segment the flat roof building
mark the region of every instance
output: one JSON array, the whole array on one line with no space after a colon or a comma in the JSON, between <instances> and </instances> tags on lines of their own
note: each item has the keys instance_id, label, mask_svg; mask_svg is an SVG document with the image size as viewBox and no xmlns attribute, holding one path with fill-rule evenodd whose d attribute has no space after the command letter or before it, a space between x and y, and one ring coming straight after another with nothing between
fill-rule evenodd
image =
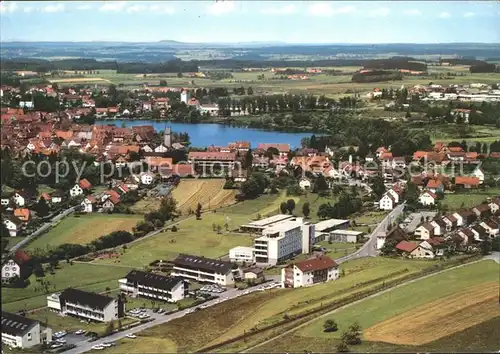
<instances>
[{"instance_id":1,"label":"flat roof building","mask_svg":"<svg viewBox=\"0 0 500 354\"><path fill-rule=\"evenodd\" d=\"M188 292L188 285L182 278L163 275L136 270L132 270L124 277L126 278L119 279L119 285L121 292L134 297L145 297L151 299L172 302L176 302L185 298L185 297Z\"/></svg>"},{"instance_id":2,"label":"flat roof building","mask_svg":"<svg viewBox=\"0 0 500 354\"><path fill-rule=\"evenodd\" d=\"M234 284L234 278L238 271L237 266L233 272L234 263L201 257L183 254L181 254L172 261L174 266L171 275L186 279L190 279L201 282L205 282L217 284L224 286Z\"/></svg>"},{"instance_id":3,"label":"flat roof building","mask_svg":"<svg viewBox=\"0 0 500 354\"><path fill-rule=\"evenodd\" d=\"M240 231L245 232L257 233L261 233L264 229L273 225L277 223L292 219L295 217L293 215L279 214L273 216L255 221L240 226Z\"/></svg>"}]
</instances>

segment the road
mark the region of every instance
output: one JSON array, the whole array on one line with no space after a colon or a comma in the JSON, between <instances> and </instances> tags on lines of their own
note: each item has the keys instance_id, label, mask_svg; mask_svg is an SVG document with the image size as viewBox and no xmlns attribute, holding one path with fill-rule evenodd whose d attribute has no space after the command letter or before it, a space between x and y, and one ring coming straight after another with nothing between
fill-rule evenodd
<instances>
[{"instance_id":1,"label":"road","mask_svg":"<svg viewBox=\"0 0 500 354\"><path fill-rule=\"evenodd\" d=\"M77 205L65 210L53 217L50 221L45 223L39 228L28 236L12 247L9 251L9 256L23 246L31 241L31 240L52 227L56 223L75 211L81 205Z\"/></svg>"},{"instance_id":2,"label":"road","mask_svg":"<svg viewBox=\"0 0 500 354\"><path fill-rule=\"evenodd\" d=\"M404 204L401 204L391 211L377 226L372 232L368 241L366 241L360 249L353 253L335 260L338 264L354 259L364 257L377 256L377 234L381 232L385 232L388 224L394 222L397 218L403 212L404 208Z\"/></svg>"},{"instance_id":3,"label":"road","mask_svg":"<svg viewBox=\"0 0 500 354\"><path fill-rule=\"evenodd\" d=\"M463 267L482 261L482 259L480 260L460 265L439 271L438 272L423 276L419 278L407 281L395 286L366 297L343 306L318 316L293 328L286 331L270 339L253 346L244 350L240 353L245 353L269 343L275 340L293 332L316 321L321 318L331 315L336 312L357 304L370 299L384 294L395 290L399 288L430 277L436 276L436 275Z\"/></svg>"},{"instance_id":4,"label":"road","mask_svg":"<svg viewBox=\"0 0 500 354\"><path fill-rule=\"evenodd\" d=\"M270 284L266 283L246 290L239 290L232 287L220 295L219 299L211 300L195 307L170 314L159 314L151 313L151 317L153 321L122 331L116 333L93 342L88 342L88 338L76 343L77 347L64 352L66 354L80 354L92 350L93 346L107 342L114 342L125 338L127 335L136 333L155 326L172 321L172 320L186 316L196 316L196 313L188 314L188 311L196 308L212 306L216 305L221 302L236 298L243 295L248 291L248 293L258 291ZM275 281L279 281L279 276L270 277ZM141 340L139 336L138 338L128 340Z\"/></svg>"}]
</instances>

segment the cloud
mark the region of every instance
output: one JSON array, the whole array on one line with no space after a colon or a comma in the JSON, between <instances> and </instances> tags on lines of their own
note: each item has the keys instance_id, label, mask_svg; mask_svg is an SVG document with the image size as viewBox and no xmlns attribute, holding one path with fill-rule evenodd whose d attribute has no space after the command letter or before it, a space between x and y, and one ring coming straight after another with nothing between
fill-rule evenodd
<instances>
[{"instance_id":1,"label":"cloud","mask_svg":"<svg viewBox=\"0 0 500 354\"><path fill-rule=\"evenodd\" d=\"M288 15L294 13L296 9L294 4L292 4L280 7L270 7L262 9L261 12L262 14L271 15Z\"/></svg>"},{"instance_id":2,"label":"cloud","mask_svg":"<svg viewBox=\"0 0 500 354\"><path fill-rule=\"evenodd\" d=\"M475 13L473 12L468 12L463 15L465 18L469 18L475 16Z\"/></svg>"},{"instance_id":3,"label":"cloud","mask_svg":"<svg viewBox=\"0 0 500 354\"><path fill-rule=\"evenodd\" d=\"M207 11L208 14L217 16L227 14L235 10L235 5L234 1L229 1L225 0L227 1L217 1L208 6Z\"/></svg>"},{"instance_id":4,"label":"cloud","mask_svg":"<svg viewBox=\"0 0 500 354\"><path fill-rule=\"evenodd\" d=\"M124 1L118 1L114 2L108 2L99 7L99 11L104 12L118 12L122 11L126 6L128 4Z\"/></svg>"},{"instance_id":5,"label":"cloud","mask_svg":"<svg viewBox=\"0 0 500 354\"><path fill-rule=\"evenodd\" d=\"M310 6L308 9L309 14L314 16L329 17L338 14L345 14L353 12L357 9L353 6L347 6L336 8L332 7L330 3L320 2L322 3L316 3Z\"/></svg>"},{"instance_id":6,"label":"cloud","mask_svg":"<svg viewBox=\"0 0 500 354\"><path fill-rule=\"evenodd\" d=\"M390 14L391 10L388 8L379 8L369 13L369 17L384 17Z\"/></svg>"},{"instance_id":7,"label":"cloud","mask_svg":"<svg viewBox=\"0 0 500 354\"><path fill-rule=\"evenodd\" d=\"M34 8L32 7L24 7L23 10L25 13L29 13L33 12Z\"/></svg>"},{"instance_id":8,"label":"cloud","mask_svg":"<svg viewBox=\"0 0 500 354\"><path fill-rule=\"evenodd\" d=\"M158 13L173 14L175 13L175 9L164 4L155 4L157 5L152 5L150 8L150 10L155 12Z\"/></svg>"},{"instance_id":9,"label":"cloud","mask_svg":"<svg viewBox=\"0 0 500 354\"><path fill-rule=\"evenodd\" d=\"M449 18L451 17L450 13L446 12L442 12L439 16L441 18Z\"/></svg>"},{"instance_id":10,"label":"cloud","mask_svg":"<svg viewBox=\"0 0 500 354\"><path fill-rule=\"evenodd\" d=\"M409 9L402 12L406 15L411 16L417 16L421 15L421 11L417 9Z\"/></svg>"},{"instance_id":11,"label":"cloud","mask_svg":"<svg viewBox=\"0 0 500 354\"><path fill-rule=\"evenodd\" d=\"M77 10L81 10L83 11L92 9L92 6L89 4L83 4L85 5L81 5L77 7Z\"/></svg>"},{"instance_id":12,"label":"cloud","mask_svg":"<svg viewBox=\"0 0 500 354\"><path fill-rule=\"evenodd\" d=\"M0 13L12 13L16 11L17 11L18 7L17 3L15 2L1 2L0 5Z\"/></svg>"},{"instance_id":13,"label":"cloud","mask_svg":"<svg viewBox=\"0 0 500 354\"><path fill-rule=\"evenodd\" d=\"M148 8L147 6L138 4L136 5L130 6L126 8L126 11L129 13L134 13L146 11Z\"/></svg>"},{"instance_id":14,"label":"cloud","mask_svg":"<svg viewBox=\"0 0 500 354\"><path fill-rule=\"evenodd\" d=\"M42 13L43 12L50 13L60 12L64 11L64 9L65 7L63 3L57 3L59 4L49 5L45 6L41 8Z\"/></svg>"}]
</instances>

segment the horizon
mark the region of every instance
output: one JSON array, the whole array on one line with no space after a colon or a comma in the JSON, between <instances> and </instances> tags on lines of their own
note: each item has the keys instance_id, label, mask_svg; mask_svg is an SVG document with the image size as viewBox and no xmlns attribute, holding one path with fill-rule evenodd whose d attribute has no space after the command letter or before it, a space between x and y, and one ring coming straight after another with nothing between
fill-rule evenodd
<instances>
[{"instance_id":1,"label":"horizon","mask_svg":"<svg viewBox=\"0 0 500 354\"><path fill-rule=\"evenodd\" d=\"M325 45L332 44L426 44L469 43L500 44L500 32L498 28L500 17L500 3L487 1L414 2L410 1L337 1L333 2L275 1L252 1L233 0L219 1L212 0L203 2L183 1L130 1L64 2L60 1L34 2L0 2L0 39L1 43L18 42L89 42L154 43L162 41L174 41L191 44L225 44L261 42L272 43Z\"/></svg>"}]
</instances>

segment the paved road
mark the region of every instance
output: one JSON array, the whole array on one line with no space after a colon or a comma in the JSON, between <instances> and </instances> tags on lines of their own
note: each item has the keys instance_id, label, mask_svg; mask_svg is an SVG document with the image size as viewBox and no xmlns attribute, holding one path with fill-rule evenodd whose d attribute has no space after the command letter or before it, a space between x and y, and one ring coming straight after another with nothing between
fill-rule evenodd
<instances>
[{"instance_id":1,"label":"paved road","mask_svg":"<svg viewBox=\"0 0 500 354\"><path fill-rule=\"evenodd\" d=\"M376 256L378 252L376 248L377 244L377 233L386 231L386 229L388 224L394 222L397 218L403 211L404 207L404 204L399 205L386 216L378 225L373 231L370 236L369 240L365 242L361 248L357 251L349 255L340 258L334 261L341 263L350 260L363 257Z\"/></svg>"},{"instance_id":2,"label":"paved road","mask_svg":"<svg viewBox=\"0 0 500 354\"><path fill-rule=\"evenodd\" d=\"M75 211L81 205L77 205L65 210L53 217L50 221L45 223L39 228L28 236L12 247L9 251L9 256L23 246L39 235L52 227L56 223Z\"/></svg>"},{"instance_id":3,"label":"paved road","mask_svg":"<svg viewBox=\"0 0 500 354\"><path fill-rule=\"evenodd\" d=\"M484 259L491 260L493 260L497 262L498 263L500 263L500 252L491 252L493 253L489 255L484 257Z\"/></svg>"},{"instance_id":4,"label":"paved road","mask_svg":"<svg viewBox=\"0 0 500 354\"><path fill-rule=\"evenodd\" d=\"M78 347L64 352L66 354L80 354L92 350L93 346L107 342L112 342L120 340L130 334L134 334L144 330L173 320L185 316L193 316L193 320L195 320L196 313L188 314L188 311L196 308L213 306L217 304L246 294L252 292L261 290L270 283L266 283L246 290L240 290L233 288L229 289L220 295L219 299L214 299L192 308L165 315L152 313L150 317L155 319L150 322L119 332L93 342L88 342L88 339L83 340L74 344ZM142 340L139 336L135 339L127 339L130 340ZM280 276L273 276L272 279L277 280Z\"/></svg>"}]
</instances>

